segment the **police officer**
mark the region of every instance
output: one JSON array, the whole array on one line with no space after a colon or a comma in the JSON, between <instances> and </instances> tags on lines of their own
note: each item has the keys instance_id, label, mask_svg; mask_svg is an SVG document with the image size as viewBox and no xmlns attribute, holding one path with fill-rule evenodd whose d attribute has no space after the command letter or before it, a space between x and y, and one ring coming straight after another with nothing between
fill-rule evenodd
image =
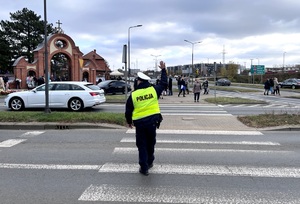
<instances>
[{"instance_id":1,"label":"police officer","mask_svg":"<svg viewBox=\"0 0 300 204\"><path fill-rule=\"evenodd\" d=\"M160 128L159 127L162 117L160 113L160 109L158 101L159 97L163 93L164 88L167 84L167 76L165 68L165 64L162 60L159 66L161 70L161 79L158 85L153 86L149 83L150 77L149 77L141 72L138 73L137 84L136 90L132 92L128 99L127 98L125 115L128 126L132 129L133 125L136 127L136 145L138 149L139 155L139 163L140 167L139 172L144 175L149 175L148 169L153 168L154 154L154 149L156 141L156 128Z\"/></svg>"}]
</instances>

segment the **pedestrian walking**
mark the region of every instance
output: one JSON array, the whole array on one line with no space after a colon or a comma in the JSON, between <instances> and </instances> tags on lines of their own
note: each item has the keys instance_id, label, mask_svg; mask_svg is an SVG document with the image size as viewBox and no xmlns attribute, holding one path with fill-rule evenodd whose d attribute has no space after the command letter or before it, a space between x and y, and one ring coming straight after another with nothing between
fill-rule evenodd
<instances>
[{"instance_id":1,"label":"pedestrian walking","mask_svg":"<svg viewBox=\"0 0 300 204\"><path fill-rule=\"evenodd\" d=\"M196 79L196 81L193 87L194 98L194 102L197 102L195 101L199 102L200 94L200 93L202 89L201 83L200 83L199 79Z\"/></svg>"},{"instance_id":2,"label":"pedestrian walking","mask_svg":"<svg viewBox=\"0 0 300 204\"><path fill-rule=\"evenodd\" d=\"M204 93L202 94L208 94L209 93L208 82L207 78L205 78L205 80L202 85L204 89Z\"/></svg>"},{"instance_id":3,"label":"pedestrian walking","mask_svg":"<svg viewBox=\"0 0 300 204\"><path fill-rule=\"evenodd\" d=\"M270 94L274 94L274 83L273 78L271 78L269 79L270 87L269 85Z\"/></svg>"},{"instance_id":4,"label":"pedestrian walking","mask_svg":"<svg viewBox=\"0 0 300 204\"><path fill-rule=\"evenodd\" d=\"M182 76L178 76L177 79L177 81L178 91L182 90L181 89L181 82Z\"/></svg>"},{"instance_id":5,"label":"pedestrian walking","mask_svg":"<svg viewBox=\"0 0 300 204\"><path fill-rule=\"evenodd\" d=\"M188 87L189 83L189 79L187 76L184 81L184 83L185 89L187 94L189 94L189 85Z\"/></svg>"},{"instance_id":6,"label":"pedestrian walking","mask_svg":"<svg viewBox=\"0 0 300 204\"><path fill-rule=\"evenodd\" d=\"M127 100L126 105L125 116L127 124L131 129L134 125L136 129L136 145L138 149L139 155L139 163L140 167L139 172L144 175L149 175L148 170L153 167L153 162L155 158L154 153L156 141L156 130L159 126L162 120L158 100L164 89L167 84L167 78L165 62L161 61L159 66L161 70L161 79L159 84L154 86L150 85L149 80L151 78L141 72L138 72L137 85L137 89L133 91Z\"/></svg>"},{"instance_id":7,"label":"pedestrian walking","mask_svg":"<svg viewBox=\"0 0 300 204\"><path fill-rule=\"evenodd\" d=\"M180 96L180 94L183 93L183 97L185 97L185 93L186 87L185 86L185 82L183 78L181 78L180 83L180 90L178 96L179 98Z\"/></svg>"},{"instance_id":8,"label":"pedestrian walking","mask_svg":"<svg viewBox=\"0 0 300 204\"><path fill-rule=\"evenodd\" d=\"M264 90L264 95L268 95L270 90L270 84L269 79L267 79L264 84L264 88L265 92Z\"/></svg>"},{"instance_id":9,"label":"pedestrian walking","mask_svg":"<svg viewBox=\"0 0 300 204\"><path fill-rule=\"evenodd\" d=\"M168 94L169 96L173 95L172 86L172 82L173 84L172 80L172 76L171 75L169 76L168 87L169 93Z\"/></svg>"},{"instance_id":10,"label":"pedestrian walking","mask_svg":"<svg viewBox=\"0 0 300 204\"><path fill-rule=\"evenodd\" d=\"M273 81L274 81L274 94L276 95L280 95L280 91L278 79L275 77Z\"/></svg>"}]
</instances>

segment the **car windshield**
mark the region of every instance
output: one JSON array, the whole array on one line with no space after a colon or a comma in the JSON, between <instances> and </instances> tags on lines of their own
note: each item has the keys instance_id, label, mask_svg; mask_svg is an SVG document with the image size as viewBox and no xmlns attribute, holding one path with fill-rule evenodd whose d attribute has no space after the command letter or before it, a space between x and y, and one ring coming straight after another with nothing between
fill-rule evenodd
<instances>
[{"instance_id":1,"label":"car windshield","mask_svg":"<svg viewBox=\"0 0 300 204\"><path fill-rule=\"evenodd\" d=\"M38 91L45 91L46 87L44 83L43 85L39 86L34 90ZM48 90L52 90L54 86L54 84L48 84Z\"/></svg>"},{"instance_id":2,"label":"car windshield","mask_svg":"<svg viewBox=\"0 0 300 204\"><path fill-rule=\"evenodd\" d=\"M99 90L101 89L97 86L93 84L86 84L85 86L92 90Z\"/></svg>"},{"instance_id":3,"label":"car windshield","mask_svg":"<svg viewBox=\"0 0 300 204\"><path fill-rule=\"evenodd\" d=\"M112 81L108 80L106 81L100 82L99 85L103 86L104 84L104 86L110 83Z\"/></svg>"}]
</instances>

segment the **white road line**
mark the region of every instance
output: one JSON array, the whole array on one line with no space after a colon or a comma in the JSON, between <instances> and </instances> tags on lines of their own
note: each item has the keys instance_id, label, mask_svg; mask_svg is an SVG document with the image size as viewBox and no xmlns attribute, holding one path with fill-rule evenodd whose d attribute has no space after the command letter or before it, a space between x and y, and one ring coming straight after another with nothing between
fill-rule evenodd
<instances>
[{"instance_id":1,"label":"white road line","mask_svg":"<svg viewBox=\"0 0 300 204\"><path fill-rule=\"evenodd\" d=\"M0 169L29 169L48 170L99 170L101 167L101 165L67 165L49 164L22 164L4 163L0 163Z\"/></svg>"},{"instance_id":2,"label":"white road line","mask_svg":"<svg viewBox=\"0 0 300 204\"><path fill-rule=\"evenodd\" d=\"M269 107L273 107L275 105L272 104L270 105L262 106L266 108Z\"/></svg>"},{"instance_id":3,"label":"white road line","mask_svg":"<svg viewBox=\"0 0 300 204\"><path fill-rule=\"evenodd\" d=\"M33 137L44 133L46 131L29 131L31 132L27 132L21 135L21 137Z\"/></svg>"},{"instance_id":4,"label":"white road line","mask_svg":"<svg viewBox=\"0 0 300 204\"><path fill-rule=\"evenodd\" d=\"M208 114L202 113L204 114L198 113L193 113L195 114L189 113L166 113L162 112L163 117L164 115L166 116L170 115L183 116L232 116L232 114L228 114L224 113L225 114L220 114L214 113Z\"/></svg>"},{"instance_id":5,"label":"white road line","mask_svg":"<svg viewBox=\"0 0 300 204\"><path fill-rule=\"evenodd\" d=\"M183 105L179 104L175 105L171 104L160 104L160 107L176 108L178 108L178 106L185 108L191 108L189 107L196 108L194 107L203 108L215 108L218 106L214 105L198 105L200 104L189 105L181 104Z\"/></svg>"},{"instance_id":6,"label":"white road line","mask_svg":"<svg viewBox=\"0 0 300 204\"><path fill-rule=\"evenodd\" d=\"M6 140L0 143L0 147L11 147L20 143L26 141L26 139L10 139Z\"/></svg>"},{"instance_id":7,"label":"white road line","mask_svg":"<svg viewBox=\"0 0 300 204\"><path fill-rule=\"evenodd\" d=\"M261 105L259 104L255 104L257 105L251 105L247 107L257 107Z\"/></svg>"},{"instance_id":8,"label":"white road line","mask_svg":"<svg viewBox=\"0 0 300 204\"><path fill-rule=\"evenodd\" d=\"M268 204L299 203L299 197L295 196L283 197L281 193L274 191L270 193L265 191L248 191L244 190L234 191L230 189L219 188L213 189L200 186L199 187L177 186L159 186L153 187L145 185L138 186L134 185L120 185L103 184L99 185L90 185L77 200L82 201L98 201L107 203L108 202L137 203L184 203L197 204L201 203L210 204L220 203L224 204L235 203L246 204L261 203Z\"/></svg>"},{"instance_id":9,"label":"white road line","mask_svg":"<svg viewBox=\"0 0 300 204\"><path fill-rule=\"evenodd\" d=\"M287 178L300 178L300 168L286 167L265 167L243 166L233 166L211 165L193 165L161 164L155 164L153 168L151 168L150 173L157 174L171 174L194 175L208 175L231 176L239 176L262 177ZM47 170L96 170L102 173L137 173L140 166L136 163L107 163L103 165L68 165L46 164L22 164L0 163L0 169L24 169Z\"/></svg>"},{"instance_id":10,"label":"white road line","mask_svg":"<svg viewBox=\"0 0 300 204\"><path fill-rule=\"evenodd\" d=\"M245 105L246 104L242 104L238 105L234 105L234 107L244 107Z\"/></svg>"},{"instance_id":11,"label":"white road line","mask_svg":"<svg viewBox=\"0 0 300 204\"><path fill-rule=\"evenodd\" d=\"M221 111L208 111L194 110L184 110L184 113L227 113L227 111L219 110ZM162 110L162 114L165 113L171 113L177 110Z\"/></svg>"},{"instance_id":12,"label":"white road line","mask_svg":"<svg viewBox=\"0 0 300 204\"><path fill-rule=\"evenodd\" d=\"M161 139L157 139L156 142L158 143L162 143L181 144L208 144L227 145L262 145L273 146L277 146L281 145L279 143L269 142L264 142L246 141L235 142L233 141L228 142L222 141L204 141L186 140L180 140L182 139L176 140L171 140ZM120 141L122 142L127 143L134 143L137 141L133 138L124 138Z\"/></svg>"},{"instance_id":13,"label":"white road line","mask_svg":"<svg viewBox=\"0 0 300 204\"><path fill-rule=\"evenodd\" d=\"M257 135L262 135L264 134L258 131L230 131L206 130L164 130L158 129L157 132L159 134L182 134L186 135L191 134L200 135L239 135L237 136L244 135L252 135L250 136ZM128 129L126 132L126 133L131 134L135 134L135 129Z\"/></svg>"},{"instance_id":14,"label":"white road line","mask_svg":"<svg viewBox=\"0 0 300 204\"><path fill-rule=\"evenodd\" d=\"M241 153L264 153L277 154L275 153L284 154L293 153L293 151L283 151L263 150L247 150L227 149L199 149L181 148L182 149L174 148L155 148L155 151L158 153L168 152L171 153L180 152L181 154L185 153L200 152L209 152L222 153L226 152ZM137 148L125 147L116 147L113 152L115 154L137 154Z\"/></svg>"},{"instance_id":15,"label":"white road line","mask_svg":"<svg viewBox=\"0 0 300 204\"><path fill-rule=\"evenodd\" d=\"M300 178L300 168L286 167L265 167L243 166L236 166L214 165L194 165L182 164L184 165L176 164L156 164L148 171L152 174L170 174L193 175L206 175L229 176L240 176L257 177L280 178ZM100 168L99 172L104 173L137 173L139 168L139 164L129 163L106 163Z\"/></svg>"}]
</instances>

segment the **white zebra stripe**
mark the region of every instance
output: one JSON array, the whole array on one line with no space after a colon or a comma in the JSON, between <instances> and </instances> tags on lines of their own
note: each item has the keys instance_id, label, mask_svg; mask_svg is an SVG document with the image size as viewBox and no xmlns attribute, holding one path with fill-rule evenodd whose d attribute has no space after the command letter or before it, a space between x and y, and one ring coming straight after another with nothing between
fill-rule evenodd
<instances>
[{"instance_id":1,"label":"white zebra stripe","mask_svg":"<svg viewBox=\"0 0 300 204\"><path fill-rule=\"evenodd\" d=\"M258 131L234 131L216 130L166 130L158 129L156 132L159 134L183 134L187 135L189 134L193 134L213 135L239 135L237 136L244 135L262 135L264 134ZM135 129L128 129L126 132L126 133L133 134L135 133Z\"/></svg>"}]
</instances>

